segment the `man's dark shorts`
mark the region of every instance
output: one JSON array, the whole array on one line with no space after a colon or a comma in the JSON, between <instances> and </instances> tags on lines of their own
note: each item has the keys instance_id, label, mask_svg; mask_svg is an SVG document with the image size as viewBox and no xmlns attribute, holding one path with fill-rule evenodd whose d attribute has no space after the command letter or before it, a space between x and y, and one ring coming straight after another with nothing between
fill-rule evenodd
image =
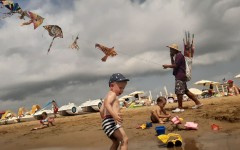
<instances>
[{"instance_id":1,"label":"man's dark shorts","mask_svg":"<svg viewBox=\"0 0 240 150\"><path fill-rule=\"evenodd\" d=\"M178 94L182 94L182 95L187 93L188 90L186 82L187 81L175 80L175 94L180 95Z\"/></svg>"}]
</instances>

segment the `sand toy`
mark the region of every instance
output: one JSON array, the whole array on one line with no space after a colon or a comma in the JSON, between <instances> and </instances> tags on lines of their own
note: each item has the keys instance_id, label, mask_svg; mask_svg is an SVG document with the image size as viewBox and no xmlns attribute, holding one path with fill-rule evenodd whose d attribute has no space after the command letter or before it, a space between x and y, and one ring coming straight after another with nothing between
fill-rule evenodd
<instances>
[{"instance_id":1,"label":"sand toy","mask_svg":"<svg viewBox=\"0 0 240 150\"><path fill-rule=\"evenodd\" d=\"M163 142L163 143L167 145L167 147L180 146L182 145L182 139L181 135L173 133L168 133L170 134L165 135L167 134L159 135L158 138L159 140Z\"/></svg>"},{"instance_id":2,"label":"sand toy","mask_svg":"<svg viewBox=\"0 0 240 150\"><path fill-rule=\"evenodd\" d=\"M194 130L198 129L198 124L193 122L186 122L186 124L184 125L186 128L187 129L196 129Z\"/></svg>"},{"instance_id":3,"label":"sand toy","mask_svg":"<svg viewBox=\"0 0 240 150\"><path fill-rule=\"evenodd\" d=\"M176 116L171 119L171 120L173 124L181 124L181 123L183 120L183 118L178 118L180 117Z\"/></svg>"}]
</instances>

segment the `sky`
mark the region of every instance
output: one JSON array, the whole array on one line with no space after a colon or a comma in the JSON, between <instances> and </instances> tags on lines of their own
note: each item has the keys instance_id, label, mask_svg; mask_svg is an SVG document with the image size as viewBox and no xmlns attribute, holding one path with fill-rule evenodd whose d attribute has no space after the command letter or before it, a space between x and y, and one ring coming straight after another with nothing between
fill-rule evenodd
<instances>
[{"instance_id":1,"label":"sky","mask_svg":"<svg viewBox=\"0 0 240 150\"><path fill-rule=\"evenodd\" d=\"M113 73L121 73L130 79L123 95L125 95L137 90L144 90L148 95L150 90L155 99L160 92L164 92L163 87L167 87L168 91L174 93L174 84L175 80L171 69L163 69L162 64L170 64L169 50L166 46L174 43L178 44L180 49L183 50L183 38L186 30L196 35L194 40L196 49L194 54L192 70L192 80L187 83L189 88L193 87L201 89L202 86L193 85L196 81L204 79L221 82L223 78L234 80L236 84L240 85L240 79L233 78L240 73L240 18L240 0L186 0L182 1L176 0L57 0L15 0L22 9L34 12L45 18L43 24L34 31L32 24L27 26L19 26L25 20L20 20L17 14L0 20L0 110L17 110L20 106L29 109L35 104L43 105L54 98L60 106L72 102L78 105L89 99L104 98L109 89L108 80ZM52 39L42 25L57 25L61 27L63 32L63 38L56 38L49 54L46 53ZM114 46L118 54L114 57L109 57L105 63L100 60L104 55L101 51L95 48L95 42L110 47ZM78 43L80 47L80 51L70 49L69 46L77 35L79 35ZM3 7L0 12L6 11Z\"/></svg>"}]
</instances>

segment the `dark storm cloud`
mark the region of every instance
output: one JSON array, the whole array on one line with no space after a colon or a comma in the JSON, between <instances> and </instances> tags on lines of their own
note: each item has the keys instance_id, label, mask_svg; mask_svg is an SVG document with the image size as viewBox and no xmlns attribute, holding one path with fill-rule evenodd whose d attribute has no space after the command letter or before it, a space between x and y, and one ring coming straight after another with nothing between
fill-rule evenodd
<instances>
[{"instance_id":1,"label":"dark storm cloud","mask_svg":"<svg viewBox=\"0 0 240 150\"><path fill-rule=\"evenodd\" d=\"M110 75L92 75L86 74L80 73L82 74L75 74L60 78L52 80L41 81L37 82L28 82L22 83L7 87L4 87L0 89L0 99L4 101L8 100L19 101L25 99L30 96L36 95L44 91L48 91L45 96L51 97L53 93L57 93L65 88L69 86L75 86L75 87L79 86L83 86L85 85L94 83L98 81L104 80L108 81L108 79ZM137 77L143 77L154 74L160 75L164 75L170 71L163 72L158 70L154 71L153 70L141 74ZM134 74L126 74L125 76L129 77L130 79L134 77L136 75Z\"/></svg>"},{"instance_id":2,"label":"dark storm cloud","mask_svg":"<svg viewBox=\"0 0 240 150\"><path fill-rule=\"evenodd\" d=\"M37 94L45 90L49 90L50 91L49 95L51 96L51 92L52 93L56 92L68 86L85 85L83 84L93 83L99 80L104 79L104 76L93 76L86 74L74 74L76 75L71 75L66 77L58 78L60 79L51 80L36 82L28 82L19 84L12 86L1 88L0 90L2 94L1 93L0 99L5 100L22 100L29 96Z\"/></svg>"},{"instance_id":3,"label":"dark storm cloud","mask_svg":"<svg viewBox=\"0 0 240 150\"><path fill-rule=\"evenodd\" d=\"M145 0L129 0L133 3L136 3L141 4L147 1Z\"/></svg>"}]
</instances>

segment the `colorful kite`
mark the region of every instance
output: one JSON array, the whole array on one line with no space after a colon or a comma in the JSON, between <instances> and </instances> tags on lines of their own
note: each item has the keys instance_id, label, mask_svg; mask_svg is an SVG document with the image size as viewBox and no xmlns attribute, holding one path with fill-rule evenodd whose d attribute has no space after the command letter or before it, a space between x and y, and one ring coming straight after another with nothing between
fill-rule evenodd
<instances>
[{"instance_id":1,"label":"colorful kite","mask_svg":"<svg viewBox=\"0 0 240 150\"><path fill-rule=\"evenodd\" d=\"M21 26L25 25L29 25L29 24L33 23L34 27L34 29L35 29L43 23L44 18L36 14L29 11L24 11L20 14L22 15L18 18L23 19L24 19L24 16L26 16L31 19L27 22L22 23Z\"/></svg>"},{"instance_id":2,"label":"colorful kite","mask_svg":"<svg viewBox=\"0 0 240 150\"><path fill-rule=\"evenodd\" d=\"M184 47L184 53L186 65L186 71L187 81L190 81L191 80L191 76L192 64L193 56L195 48L193 44L194 36L194 34L192 34L192 38L191 40L190 33L191 32L185 32L185 39L183 39Z\"/></svg>"},{"instance_id":3,"label":"colorful kite","mask_svg":"<svg viewBox=\"0 0 240 150\"><path fill-rule=\"evenodd\" d=\"M54 37L53 38L48 50L48 54L49 53L53 43L54 39L58 37L61 38L63 38L63 34L62 30L59 26L55 25L47 25L43 26L48 32L50 36Z\"/></svg>"},{"instance_id":4,"label":"colorful kite","mask_svg":"<svg viewBox=\"0 0 240 150\"><path fill-rule=\"evenodd\" d=\"M15 13L19 13L21 10L22 12L22 10L19 5L18 3L14 3L10 1L4 0L5 1L0 1L1 4L9 10L11 11L6 13L1 13L5 15L3 18L9 17L13 15Z\"/></svg>"},{"instance_id":5,"label":"colorful kite","mask_svg":"<svg viewBox=\"0 0 240 150\"><path fill-rule=\"evenodd\" d=\"M106 55L101 59L103 62L107 62L106 61L108 57L109 56L113 57L117 55L117 53L114 49L114 47L110 48L104 46L97 43L95 45L95 49L97 47L98 48L102 51L104 51L102 52Z\"/></svg>"},{"instance_id":6,"label":"colorful kite","mask_svg":"<svg viewBox=\"0 0 240 150\"><path fill-rule=\"evenodd\" d=\"M71 49L75 49L79 50L80 49L77 43L78 38L79 40L78 34L74 41L70 46Z\"/></svg>"},{"instance_id":7,"label":"colorful kite","mask_svg":"<svg viewBox=\"0 0 240 150\"><path fill-rule=\"evenodd\" d=\"M194 47L193 42L194 38L194 34L192 34L192 38L191 40L190 33L191 32L185 32L185 39L183 39L184 47L184 56L192 58L194 53L195 48Z\"/></svg>"}]
</instances>

